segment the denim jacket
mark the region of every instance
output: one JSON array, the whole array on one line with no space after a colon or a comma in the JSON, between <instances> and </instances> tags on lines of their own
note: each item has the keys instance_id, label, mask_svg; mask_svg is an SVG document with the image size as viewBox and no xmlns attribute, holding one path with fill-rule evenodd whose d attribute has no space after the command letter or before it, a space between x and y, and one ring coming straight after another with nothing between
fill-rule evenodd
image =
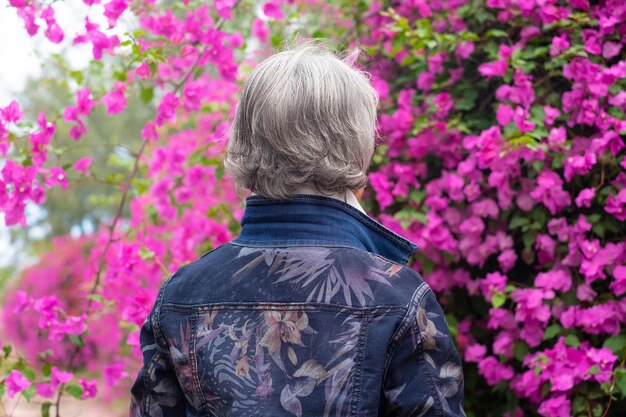
<instances>
[{"instance_id":1,"label":"denim jacket","mask_svg":"<svg viewBox=\"0 0 626 417\"><path fill-rule=\"evenodd\" d=\"M429 286L406 264L417 247L353 207L334 198L303 194L289 200L272 200L257 196L248 197L240 236L180 268L161 288L154 306L140 333L144 363L132 387L131 417L208 416L291 416L318 417L335 416L463 416L463 370L443 313Z\"/></svg>"}]
</instances>

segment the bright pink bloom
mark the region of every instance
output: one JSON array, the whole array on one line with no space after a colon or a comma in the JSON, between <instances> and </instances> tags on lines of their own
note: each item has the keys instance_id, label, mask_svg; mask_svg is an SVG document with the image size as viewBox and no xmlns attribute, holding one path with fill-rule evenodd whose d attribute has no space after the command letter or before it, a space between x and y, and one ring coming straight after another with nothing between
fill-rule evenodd
<instances>
[{"instance_id":1,"label":"bright pink bloom","mask_svg":"<svg viewBox=\"0 0 626 417\"><path fill-rule=\"evenodd\" d=\"M571 415L570 408L571 410L571 404L569 399L564 395L560 395L542 402L537 412L544 417L570 417Z\"/></svg>"},{"instance_id":2,"label":"bright pink bloom","mask_svg":"<svg viewBox=\"0 0 626 417\"><path fill-rule=\"evenodd\" d=\"M504 59L499 61L495 61L490 63L484 63L480 65L478 69L480 73L484 76L488 78L497 77L503 77L506 73L508 66L507 62Z\"/></svg>"},{"instance_id":3,"label":"bright pink bloom","mask_svg":"<svg viewBox=\"0 0 626 417\"><path fill-rule=\"evenodd\" d=\"M120 82L116 82L113 90L109 92L102 97L101 102L105 105L108 114L117 114L122 112L125 108L127 104L127 100L125 96L125 92L127 88L126 84Z\"/></svg>"},{"instance_id":4,"label":"bright pink bloom","mask_svg":"<svg viewBox=\"0 0 626 417\"><path fill-rule=\"evenodd\" d=\"M32 383L25 377L24 377L20 371L14 369L4 381L7 392L8 398L13 398L18 393L30 387Z\"/></svg>"},{"instance_id":5,"label":"bright pink bloom","mask_svg":"<svg viewBox=\"0 0 626 417\"><path fill-rule=\"evenodd\" d=\"M501 126L505 126L507 125L512 121L513 117L513 109L509 106L505 104L500 104L496 113L496 117L498 122Z\"/></svg>"},{"instance_id":6,"label":"bright pink bloom","mask_svg":"<svg viewBox=\"0 0 626 417\"><path fill-rule=\"evenodd\" d=\"M171 93L167 93L163 98L157 110L156 123L159 126L163 125L166 121L170 121L174 119L176 115L176 111L180 100L177 96Z\"/></svg>"},{"instance_id":7,"label":"bright pink bloom","mask_svg":"<svg viewBox=\"0 0 626 417\"><path fill-rule=\"evenodd\" d=\"M489 385L494 385L503 380L508 380L512 378L514 374L514 370L511 366L503 364L497 360L494 356L489 356L478 363L478 371L485 379Z\"/></svg>"},{"instance_id":8,"label":"bright pink bloom","mask_svg":"<svg viewBox=\"0 0 626 417\"><path fill-rule=\"evenodd\" d=\"M263 6L263 12L267 17L272 18L277 20L281 20L284 18L284 14L278 2L274 1L268 1L270 2L266 2Z\"/></svg>"},{"instance_id":9,"label":"bright pink bloom","mask_svg":"<svg viewBox=\"0 0 626 417\"><path fill-rule=\"evenodd\" d=\"M119 381L121 379L129 375L124 369L124 364L120 363L115 364L106 366L103 369L103 376L104 382L108 385L112 387L116 385Z\"/></svg>"},{"instance_id":10,"label":"bright pink bloom","mask_svg":"<svg viewBox=\"0 0 626 417\"><path fill-rule=\"evenodd\" d=\"M88 381L84 378L80 377L78 381L81 385L83 389L83 394L82 392L81 398L86 399L94 398L97 394L97 381L95 380Z\"/></svg>"},{"instance_id":11,"label":"bright pink bloom","mask_svg":"<svg viewBox=\"0 0 626 417\"><path fill-rule=\"evenodd\" d=\"M591 207L591 205L592 201L595 196L595 189L593 188L586 188L582 190L581 191L575 201L577 206L580 207Z\"/></svg>"},{"instance_id":12,"label":"bright pink bloom","mask_svg":"<svg viewBox=\"0 0 626 417\"><path fill-rule=\"evenodd\" d=\"M614 268L613 273L614 281L610 285L610 287L618 297L626 292L626 265L619 265Z\"/></svg>"},{"instance_id":13,"label":"bright pink bloom","mask_svg":"<svg viewBox=\"0 0 626 417\"><path fill-rule=\"evenodd\" d=\"M82 157L75 162L73 166L73 169L84 174L85 175L89 175L89 168L91 165L93 161L91 158L87 157Z\"/></svg>"},{"instance_id":14,"label":"bright pink bloom","mask_svg":"<svg viewBox=\"0 0 626 417\"><path fill-rule=\"evenodd\" d=\"M256 17L253 21L252 28L252 34L256 37L262 42L263 42L267 39L270 32L263 21L257 18Z\"/></svg>"},{"instance_id":15,"label":"bright pink bloom","mask_svg":"<svg viewBox=\"0 0 626 417\"><path fill-rule=\"evenodd\" d=\"M559 36L555 36L552 40L550 51L550 55L554 57L559 55L566 51L570 47L570 43L568 39L568 34L564 33Z\"/></svg>"}]
</instances>

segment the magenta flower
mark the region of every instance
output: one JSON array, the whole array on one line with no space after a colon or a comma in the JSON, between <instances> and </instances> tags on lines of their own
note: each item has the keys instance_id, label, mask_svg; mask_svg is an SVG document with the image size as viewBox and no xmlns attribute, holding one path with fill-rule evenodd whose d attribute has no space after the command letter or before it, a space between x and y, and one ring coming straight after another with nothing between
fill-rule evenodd
<instances>
[{"instance_id":1,"label":"magenta flower","mask_svg":"<svg viewBox=\"0 0 626 417\"><path fill-rule=\"evenodd\" d=\"M512 121L514 112L513 113L513 109L509 106L504 104L500 104L496 113L496 118L498 122L501 126L505 126L507 125Z\"/></svg>"},{"instance_id":2,"label":"magenta flower","mask_svg":"<svg viewBox=\"0 0 626 417\"><path fill-rule=\"evenodd\" d=\"M488 63L484 63L480 65L478 69L480 73L484 76L488 78L497 77L503 77L506 73L508 66L506 60L501 60Z\"/></svg>"},{"instance_id":3,"label":"magenta flower","mask_svg":"<svg viewBox=\"0 0 626 417\"><path fill-rule=\"evenodd\" d=\"M229 21L232 17L232 9L236 2L236 0L214 0L213 6L218 16Z\"/></svg>"},{"instance_id":4,"label":"magenta flower","mask_svg":"<svg viewBox=\"0 0 626 417\"><path fill-rule=\"evenodd\" d=\"M277 1L270 1L266 2L263 6L263 12L267 17L278 20L282 20L284 18L284 14Z\"/></svg>"},{"instance_id":5,"label":"magenta flower","mask_svg":"<svg viewBox=\"0 0 626 417\"><path fill-rule=\"evenodd\" d=\"M567 33L563 33L562 35L556 36L552 38L552 42L550 50L550 55L554 57L559 55L566 51L570 46L570 42L569 42Z\"/></svg>"},{"instance_id":6,"label":"magenta flower","mask_svg":"<svg viewBox=\"0 0 626 417\"><path fill-rule=\"evenodd\" d=\"M14 369L5 380L4 383L7 390L7 394L9 398L13 398L18 393L30 387L32 383L25 377L24 377L20 371Z\"/></svg>"},{"instance_id":7,"label":"magenta flower","mask_svg":"<svg viewBox=\"0 0 626 417\"><path fill-rule=\"evenodd\" d=\"M73 166L73 169L84 174L85 175L89 175L89 168L91 165L93 161L91 158L87 157L82 157L75 162Z\"/></svg>"},{"instance_id":8,"label":"magenta flower","mask_svg":"<svg viewBox=\"0 0 626 417\"><path fill-rule=\"evenodd\" d=\"M608 195L607 202L604 208L606 212L611 214L621 221L626 221L626 189L622 189L617 195Z\"/></svg>"},{"instance_id":9,"label":"magenta flower","mask_svg":"<svg viewBox=\"0 0 626 417\"><path fill-rule=\"evenodd\" d=\"M124 363L117 363L103 367L103 376L104 382L108 385L112 387L116 385L119 381L121 379L129 375L124 369Z\"/></svg>"},{"instance_id":10,"label":"magenta flower","mask_svg":"<svg viewBox=\"0 0 626 417\"><path fill-rule=\"evenodd\" d=\"M541 416L546 417L571 417L571 404L569 400L566 395L558 395L560 396L553 397L545 401L543 401L539 407L538 412Z\"/></svg>"},{"instance_id":11,"label":"magenta flower","mask_svg":"<svg viewBox=\"0 0 626 417\"><path fill-rule=\"evenodd\" d=\"M544 123L547 125L553 125L555 120L561 115L560 110L557 108L552 107L547 105L543 107L544 109L545 116Z\"/></svg>"},{"instance_id":12,"label":"magenta flower","mask_svg":"<svg viewBox=\"0 0 626 417\"><path fill-rule=\"evenodd\" d=\"M470 362L478 362L482 360L486 354L487 350L485 346L480 344L474 344L467 347L464 354L465 361Z\"/></svg>"},{"instance_id":13,"label":"magenta flower","mask_svg":"<svg viewBox=\"0 0 626 417\"><path fill-rule=\"evenodd\" d=\"M101 102L105 105L108 114L117 114L122 112L125 108L127 104L127 100L125 96L125 92L127 87L124 83L120 82L116 82L113 90L109 92L102 97Z\"/></svg>"},{"instance_id":14,"label":"magenta flower","mask_svg":"<svg viewBox=\"0 0 626 417\"><path fill-rule=\"evenodd\" d=\"M533 198L542 203L547 207L551 214L555 214L565 207L571 204L571 198L569 194L562 189L563 182L557 173L547 170L541 173L537 179L537 186L530 194Z\"/></svg>"},{"instance_id":15,"label":"magenta flower","mask_svg":"<svg viewBox=\"0 0 626 417\"><path fill-rule=\"evenodd\" d=\"M582 190L581 190L575 201L577 206L580 207L591 207L591 205L592 201L595 196L595 189L593 188L586 188Z\"/></svg>"},{"instance_id":16,"label":"magenta flower","mask_svg":"<svg viewBox=\"0 0 626 417\"><path fill-rule=\"evenodd\" d=\"M263 42L268 38L269 34L269 29L268 29L263 21L257 18L256 17L253 21L252 28L252 34L256 37L262 42Z\"/></svg>"},{"instance_id":17,"label":"magenta flower","mask_svg":"<svg viewBox=\"0 0 626 417\"><path fill-rule=\"evenodd\" d=\"M626 265L619 265L614 268L613 273L614 281L610 285L610 287L618 297L626 292Z\"/></svg>"},{"instance_id":18,"label":"magenta flower","mask_svg":"<svg viewBox=\"0 0 626 417\"><path fill-rule=\"evenodd\" d=\"M84 378L80 377L78 381L81 385L83 389L83 394L82 392L81 398L86 399L94 398L97 394L97 381L95 380L88 381Z\"/></svg>"},{"instance_id":19,"label":"magenta flower","mask_svg":"<svg viewBox=\"0 0 626 417\"><path fill-rule=\"evenodd\" d=\"M158 107L156 118L156 124L159 126L163 125L166 121L170 121L174 119L176 115L176 111L180 100L177 96L171 93L167 93L163 98L161 102Z\"/></svg>"},{"instance_id":20,"label":"magenta flower","mask_svg":"<svg viewBox=\"0 0 626 417\"><path fill-rule=\"evenodd\" d=\"M425 71L419 74L417 81L417 84L416 84L419 89L425 92L430 91L435 81L435 76L429 72Z\"/></svg>"},{"instance_id":21,"label":"magenta flower","mask_svg":"<svg viewBox=\"0 0 626 417\"><path fill-rule=\"evenodd\" d=\"M480 361L478 364L478 371L485 379L489 385L494 385L503 380L510 380L514 375L514 371L512 367L501 363L493 356L488 356Z\"/></svg>"}]
</instances>

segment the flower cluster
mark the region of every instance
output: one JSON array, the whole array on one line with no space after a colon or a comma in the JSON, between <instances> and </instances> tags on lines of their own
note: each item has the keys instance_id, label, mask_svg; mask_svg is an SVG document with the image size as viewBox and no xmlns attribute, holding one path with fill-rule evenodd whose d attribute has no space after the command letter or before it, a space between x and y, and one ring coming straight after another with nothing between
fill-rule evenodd
<instances>
[{"instance_id":1,"label":"flower cluster","mask_svg":"<svg viewBox=\"0 0 626 417\"><path fill-rule=\"evenodd\" d=\"M451 315L459 318L454 327L466 361L473 364L488 385L509 386L528 405L510 410L502 403L500 413L534 412L550 417L609 412L609 396L626 396L619 387L624 377L626 305L623 299L626 257L624 201L626 194L626 118L623 89L626 85L626 57L622 50L626 28L626 7L620 2L505 0L488 0L483 8L462 0L429 2L395 2L394 13L372 14L365 23L372 29L366 41L377 53L371 74L388 110L379 118L385 151L370 178L381 222L421 244L422 252L414 266L438 292L452 297L447 306ZM410 182L397 172L410 166ZM470 397L468 408L481 409ZM471 397L481 398L476 390Z\"/></svg>"},{"instance_id":2,"label":"flower cluster","mask_svg":"<svg viewBox=\"0 0 626 417\"><path fill-rule=\"evenodd\" d=\"M134 136L142 139L126 181L120 184L121 210L128 207L128 217L117 216L87 238L58 238L52 251L23 273L19 289L11 290L3 315L6 338L39 362L35 373L16 362L5 372L7 395L43 396L77 383L68 393L85 399L96 395L96 381L77 376L84 371L102 376L98 391L106 397L125 392L139 362L138 330L153 304L159 284L177 268L234 236L243 209L219 162L242 75L294 27L354 46L365 46L371 56L362 60L381 99L378 130L382 138L370 177L369 207L386 226L418 243L422 249L413 265L440 295L472 382L465 406L476 415L539 415L546 417L609 415L614 399L626 397L626 301L626 175L625 145L626 125L626 8L621 0L488 0L480 3L458 0L364 2L346 7L346 1L291 0L263 1L259 8L246 1L216 0L210 4L187 2L168 4L119 0L83 1L92 13L101 13L109 27L104 29L87 17L76 33L58 27L53 5L35 1L9 0L32 36L41 28L49 41L91 45L94 60L101 64L104 83L77 81L72 105L29 123L16 102L0 107L0 154L7 159L0 171L0 208L8 225L23 224L26 203L42 204L49 188L73 186L74 175L83 180L91 175L89 155L57 168L47 160L58 124L67 123L70 137L78 142L88 132L91 113L99 105L112 117L129 112L129 100L138 94L155 114ZM140 29L120 37L113 32L123 14L134 14ZM102 59L104 52L121 58L122 67ZM250 12L247 18L234 18L239 7ZM311 19L290 19L299 13ZM505 392L517 398L505 402Z\"/></svg>"}]
</instances>

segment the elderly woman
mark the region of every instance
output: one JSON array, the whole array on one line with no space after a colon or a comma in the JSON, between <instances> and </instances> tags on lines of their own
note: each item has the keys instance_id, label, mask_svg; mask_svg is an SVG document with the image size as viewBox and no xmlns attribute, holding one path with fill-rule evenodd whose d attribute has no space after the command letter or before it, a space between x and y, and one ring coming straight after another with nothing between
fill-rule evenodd
<instances>
[{"instance_id":1,"label":"elderly woman","mask_svg":"<svg viewBox=\"0 0 626 417\"><path fill-rule=\"evenodd\" d=\"M309 44L276 54L258 65L246 83L234 118L225 166L238 186L249 190L240 236L180 268L161 288L156 302L140 333L144 364L132 389L131 416L441 416L463 416L463 371L442 311L427 283L406 264L417 247L366 215L357 199L367 182L367 172L374 150L377 95L364 74L322 47Z\"/></svg>"}]
</instances>

